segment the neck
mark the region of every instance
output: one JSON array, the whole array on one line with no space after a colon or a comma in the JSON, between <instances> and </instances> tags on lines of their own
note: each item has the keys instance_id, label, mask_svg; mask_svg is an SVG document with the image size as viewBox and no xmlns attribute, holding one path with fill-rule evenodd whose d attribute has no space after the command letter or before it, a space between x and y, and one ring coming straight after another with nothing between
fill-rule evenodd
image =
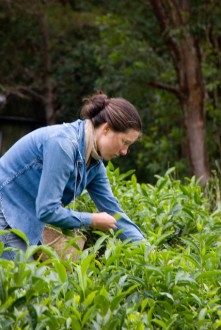
<instances>
[{"instance_id":1,"label":"neck","mask_svg":"<svg viewBox=\"0 0 221 330\"><path fill-rule=\"evenodd\" d=\"M91 120L86 120L85 129L85 158L87 166L88 167L90 163L91 158L93 158L97 161L100 157L97 151L96 141L95 137L95 133L93 124Z\"/></svg>"}]
</instances>

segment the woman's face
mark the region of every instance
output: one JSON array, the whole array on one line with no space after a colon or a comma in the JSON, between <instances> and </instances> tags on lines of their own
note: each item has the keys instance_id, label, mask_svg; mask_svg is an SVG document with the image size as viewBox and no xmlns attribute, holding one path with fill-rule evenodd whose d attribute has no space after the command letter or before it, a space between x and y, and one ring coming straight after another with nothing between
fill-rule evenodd
<instances>
[{"instance_id":1,"label":"woman's face","mask_svg":"<svg viewBox=\"0 0 221 330\"><path fill-rule=\"evenodd\" d=\"M129 146L131 145L139 138L140 134L139 132L133 129L129 129L127 132L121 133L115 132L109 128L108 124L106 123L105 123L95 130L96 140L97 146L97 150L100 155L104 160L108 161L112 159L120 156L124 156L127 154Z\"/></svg>"}]
</instances>

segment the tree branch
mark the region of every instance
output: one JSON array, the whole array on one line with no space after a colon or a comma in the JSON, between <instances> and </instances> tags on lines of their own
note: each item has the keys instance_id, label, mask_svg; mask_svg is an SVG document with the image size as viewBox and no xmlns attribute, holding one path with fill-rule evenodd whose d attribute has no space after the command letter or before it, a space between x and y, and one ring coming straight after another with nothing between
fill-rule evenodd
<instances>
[{"instance_id":1,"label":"tree branch","mask_svg":"<svg viewBox=\"0 0 221 330\"><path fill-rule=\"evenodd\" d=\"M29 98L28 94L29 95L42 102L45 102L45 98L41 95L33 90L32 87L22 86L18 86L18 87L6 90L6 96L8 97L10 95L14 95L18 96L22 98Z\"/></svg>"},{"instance_id":2,"label":"tree branch","mask_svg":"<svg viewBox=\"0 0 221 330\"><path fill-rule=\"evenodd\" d=\"M166 84L156 81L152 81L148 84L150 84L150 86L160 89L168 91L174 94L179 98L180 98L180 92L178 87L174 87L170 85Z\"/></svg>"},{"instance_id":3,"label":"tree branch","mask_svg":"<svg viewBox=\"0 0 221 330\"><path fill-rule=\"evenodd\" d=\"M173 38L170 33L171 30L177 27L174 22L174 18L171 17L175 15L172 11L172 14L170 10L170 15L168 15L168 10L169 10L168 6L171 7L172 5L171 1L154 0L150 0L153 10L158 21L162 32L163 37L165 40L167 44L175 63L177 62L177 61L180 57L180 53L179 48L176 42Z\"/></svg>"}]
</instances>

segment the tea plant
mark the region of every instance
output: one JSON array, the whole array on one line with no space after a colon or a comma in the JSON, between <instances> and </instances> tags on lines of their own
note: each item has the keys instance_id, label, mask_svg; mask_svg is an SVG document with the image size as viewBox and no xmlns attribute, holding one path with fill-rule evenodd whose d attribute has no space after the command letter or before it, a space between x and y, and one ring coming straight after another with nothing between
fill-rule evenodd
<instances>
[{"instance_id":1,"label":"tea plant","mask_svg":"<svg viewBox=\"0 0 221 330\"><path fill-rule=\"evenodd\" d=\"M79 251L79 259L74 262L69 254L62 260L50 246L29 246L26 252L18 251L14 262L0 259L0 328L8 330L15 329L49 329L122 330L133 329L138 330L149 329L200 330L221 328L221 237L220 210L218 206L211 207L207 196L194 178L182 183L178 180L172 178L173 169L169 170L164 177L158 177L155 185L139 184L131 171L123 174L110 163L107 168L113 190L124 210L140 227L150 244L123 242L117 238L118 233L104 233L97 231L85 231L88 238L88 243L84 251ZM71 206L83 210L89 208L92 212L96 209L86 192ZM50 258L43 262L29 260L31 256L41 248Z\"/></svg>"}]
</instances>

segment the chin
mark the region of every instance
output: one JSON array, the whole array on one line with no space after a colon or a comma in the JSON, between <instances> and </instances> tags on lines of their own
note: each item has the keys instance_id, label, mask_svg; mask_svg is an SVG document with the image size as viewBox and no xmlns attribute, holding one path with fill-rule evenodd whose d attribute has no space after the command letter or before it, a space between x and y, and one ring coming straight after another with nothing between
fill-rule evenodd
<instances>
[{"instance_id":1,"label":"chin","mask_svg":"<svg viewBox=\"0 0 221 330\"><path fill-rule=\"evenodd\" d=\"M103 158L105 161L109 161L114 157L107 156L103 156Z\"/></svg>"}]
</instances>

